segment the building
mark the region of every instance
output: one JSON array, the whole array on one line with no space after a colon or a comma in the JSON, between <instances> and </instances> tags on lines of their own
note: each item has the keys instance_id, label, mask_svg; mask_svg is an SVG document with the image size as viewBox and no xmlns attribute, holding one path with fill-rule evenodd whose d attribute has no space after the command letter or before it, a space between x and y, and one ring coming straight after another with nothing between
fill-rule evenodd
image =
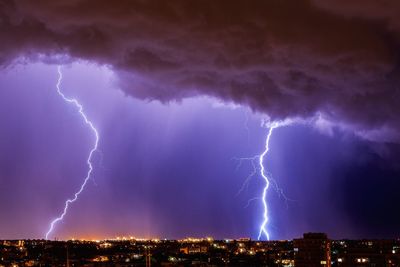
<instances>
[{"instance_id":1,"label":"building","mask_svg":"<svg viewBox=\"0 0 400 267\"><path fill-rule=\"evenodd\" d=\"M326 234L320 233L305 233L301 239L294 239L294 245L293 243L294 251L294 261L296 267L331 267L331 261L330 240L328 239Z\"/></svg>"},{"instance_id":2,"label":"building","mask_svg":"<svg viewBox=\"0 0 400 267\"><path fill-rule=\"evenodd\" d=\"M356 267L379 266L391 267L400 266L400 246L398 245L398 241L390 240L342 240L340 241L335 241L332 245L332 263L339 267Z\"/></svg>"}]
</instances>

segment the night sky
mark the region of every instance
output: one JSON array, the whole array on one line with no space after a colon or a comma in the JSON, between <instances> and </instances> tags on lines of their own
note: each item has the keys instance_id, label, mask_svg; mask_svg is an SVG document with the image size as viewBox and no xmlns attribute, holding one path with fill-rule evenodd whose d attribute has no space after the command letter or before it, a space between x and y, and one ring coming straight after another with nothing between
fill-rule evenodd
<instances>
[{"instance_id":1,"label":"night sky","mask_svg":"<svg viewBox=\"0 0 400 267\"><path fill-rule=\"evenodd\" d=\"M93 135L74 106L68 104L57 94L58 64L63 74L61 88L65 95L79 99L86 114L96 127L100 136L99 146L92 159L94 171L78 201L72 204L64 220L56 226L51 238L99 238L123 236L174 238L211 235L217 238L257 237L263 213L260 197L265 184L259 172L243 185L253 170L251 161L238 159L256 156L263 152L268 131L265 122L292 121L273 131L264 167L276 183L271 184L267 196L270 220L267 227L272 239L292 239L306 232L325 232L332 238L400 238L400 16L400 1L349 0L305 1L258 0L250 1L211 1L174 0L170 1L44 0L0 0L0 239L27 238L43 238L51 221L61 214L65 201L78 190L88 170L86 160L93 143Z\"/></svg>"}]
</instances>

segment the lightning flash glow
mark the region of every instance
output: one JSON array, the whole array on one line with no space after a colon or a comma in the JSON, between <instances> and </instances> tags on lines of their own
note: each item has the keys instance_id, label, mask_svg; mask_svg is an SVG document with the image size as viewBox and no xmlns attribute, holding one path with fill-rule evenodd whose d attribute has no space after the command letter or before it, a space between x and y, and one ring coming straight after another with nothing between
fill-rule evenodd
<instances>
[{"instance_id":1,"label":"lightning flash glow","mask_svg":"<svg viewBox=\"0 0 400 267\"><path fill-rule=\"evenodd\" d=\"M268 240L271 238L267 229L267 226L269 219L268 211L267 194L271 182L278 194L284 198L286 202L290 200L294 201L288 198L287 198L282 189L278 186L276 182L266 170L264 163L265 156L268 154L270 148L269 146L272 134L274 129L285 126L295 123L305 123L305 120L296 118L297 119L288 119L281 121L263 122L264 125L269 128L265 143L265 148L262 154L258 155L259 163L260 173L265 182L265 186L263 190L261 199L264 210L263 213L263 220L261 224L258 236L258 240L262 239L263 235Z\"/></svg>"},{"instance_id":2,"label":"lightning flash glow","mask_svg":"<svg viewBox=\"0 0 400 267\"><path fill-rule=\"evenodd\" d=\"M62 221L67 213L70 204L76 201L84 189L93 172L92 157L94 153L98 148L99 136L98 132L90 120L89 120L84 112L83 107L76 98L70 98L66 97L64 93L61 91L60 86L63 78L61 70L61 66L58 66L58 80L56 86L57 92L62 98L66 103L74 105L76 107L84 122L90 129L93 133L95 140L93 146L90 151L87 159L88 171L86 176L78 191L75 193L73 198L66 200L63 211L60 216L53 220L50 225L49 229L46 234L44 238L48 239L50 234L53 232L55 226L58 222Z\"/></svg>"},{"instance_id":3,"label":"lightning flash glow","mask_svg":"<svg viewBox=\"0 0 400 267\"><path fill-rule=\"evenodd\" d=\"M287 197L284 192L279 186L276 180L272 176L266 169L264 165L265 158L269 151L269 146L273 130L280 127L289 125L293 123L304 123L305 121L297 118L293 119L287 119L280 121L271 121L267 118L262 120L262 127L268 128L268 132L266 137L264 150L261 154L250 157L239 157L241 158L233 157L234 160L238 161L237 170L241 167L244 161L247 161L251 163L252 171L246 178L240 189L237 194L237 196L247 189L252 178L256 176L259 172L262 178L265 182L265 187L263 188L262 195L258 197L254 197L248 200L247 205L244 207L247 208L250 204L250 203L256 200L261 200L263 208L263 219L259 231L258 236L258 240L265 239L269 240L270 236L267 227L269 219L267 197L267 193L270 186L274 188L279 197L284 199L284 200L288 208L288 201L296 201ZM248 133L247 121L246 117L246 130Z\"/></svg>"},{"instance_id":4,"label":"lightning flash glow","mask_svg":"<svg viewBox=\"0 0 400 267\"><path fill-rule=\"evenodd\" d=\"M269 220L268 213L267 197L267 193L270 183L270 181L268 175L265 170L264 163L263 165L264 159L264 158L267 154L269 150L269 143L274 129L280 126L279 125L278 123L272 123L269 128L265 144L265 149L261 155L259 157L260 174L265 181L265 187L264 187L261 200L262 200L264 210L263 215L263 221L260 227L258 238L259 241L264 234L268 241L270 239L269 234L266 227Z\"/></svg>"}]
</instances>

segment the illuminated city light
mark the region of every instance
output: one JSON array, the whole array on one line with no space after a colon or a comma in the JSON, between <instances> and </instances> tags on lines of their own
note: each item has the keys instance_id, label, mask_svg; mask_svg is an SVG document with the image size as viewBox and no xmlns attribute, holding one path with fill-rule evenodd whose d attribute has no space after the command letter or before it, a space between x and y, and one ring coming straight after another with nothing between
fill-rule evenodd
<instances>
[{"instance_id":1,"label":"illuminated city light","mask_svg":"<svg viewBox=\"0 0 400 267\"><path fill-rule=\"evenodd\" d=\"M62 98L65 102L73 105L76 107L84 122L90 128L94 135L95 141L93 146L89 154L87 159L88 171L86 176L78 191L74 195L73 199L67 199L65 203L63 211L60 216L53 220L50 225L49 229L46 234L45 237L47 240L54 229L54 228L57 223L63 220L64 216L66 215L70 204L76 201L84 189L87 183L91 176L93 170L93 166L91 161L94 153L97 149L99 140L99 135L97 130L92 123L87 117L83 110L83 107L76 98L70 98L66 97L64 93L61 90L60 86L63 78L61 70L61 66L58 66L57 71L58 69L58 80L56 86L57 92Z\"/></svg>"}]
</instances>

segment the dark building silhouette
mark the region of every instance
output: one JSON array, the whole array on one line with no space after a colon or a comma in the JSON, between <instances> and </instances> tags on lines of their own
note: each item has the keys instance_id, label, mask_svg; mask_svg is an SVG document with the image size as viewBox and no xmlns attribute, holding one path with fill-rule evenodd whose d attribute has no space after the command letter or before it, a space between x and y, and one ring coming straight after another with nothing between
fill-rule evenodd
<instances>
[{"instance_id":1,"label":"dark building silhouette","mask_svg":"<svg viewBox=\"0 0 400 267\"><path fill-rule=\"evenodd\" d=\"M320 233L305 233L301 239L294 239L294 259L296 267L331 267L330 248L330 240L328 239L326 234Z\"/></svg>"},{"instance_id":2,"label":"dark building silhouette","mask_svg":"<svg viewBox=\"0 0 400 267\"><path fill-rule=\"evenodd\" d=\"M380 267L393 267L400 266L400 247L398 241L390 240L341 240L339 241L335 241L332 245L332 261L336 264L333 266L344 267L367 267L371 266Z\"/></svg>"}]
</instances>

